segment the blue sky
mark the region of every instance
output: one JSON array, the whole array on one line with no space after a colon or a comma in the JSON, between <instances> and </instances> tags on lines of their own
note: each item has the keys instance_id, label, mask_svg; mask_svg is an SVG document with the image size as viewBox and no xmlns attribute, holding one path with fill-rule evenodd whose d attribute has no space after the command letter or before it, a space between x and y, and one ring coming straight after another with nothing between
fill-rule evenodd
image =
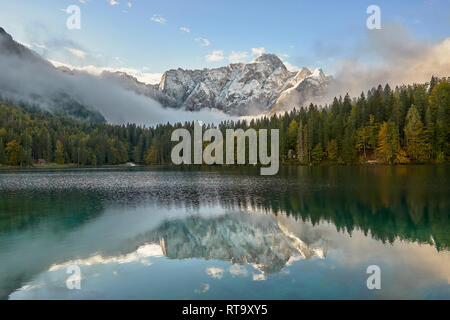
<instances>
[{"instance_id":1,"label":"blue sky","mask_svg":"<svg viewBox=\"0 0 450 320\"><path fill-rule=\"evenodd\" d=\"M0 0L0 25L16 39L51 60L79 67L91 65L96 67L127 68L141 74L159 74L168 69L181 67L187 69L210 68L228 64L232 61L249 61L261 50L279 55L289 66L322 67L325 71L332 69L333 62L351 54L354 49L370 31L366 27L367 7L373 3L381 8L381 23L397 23L408 29L420 40L435 44L450 36L450 0L402 1L398 0L380 1L349 0L345 1L309 1L303 0L277 1L229 0L225 1L213 0L126 0L42 0L38 1L20 0L10 1ZM73 3L81 8L81 30L69 30L65 27L68 14L63 10Z\"/></svg>"}]
</instances>

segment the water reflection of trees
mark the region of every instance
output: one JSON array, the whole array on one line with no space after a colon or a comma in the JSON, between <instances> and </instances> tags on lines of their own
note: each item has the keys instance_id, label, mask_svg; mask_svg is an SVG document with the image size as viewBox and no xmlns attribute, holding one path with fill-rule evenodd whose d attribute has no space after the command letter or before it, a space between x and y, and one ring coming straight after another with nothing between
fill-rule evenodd
<instances>
[{"instance_id":1,"label":"water reflection of trees","mask_svg":"<svg viewBox=\"0 0 450 320\"><path fill-rule=\"evenodd\" d=\"M206 169L212 174L194 176L189 187L160 189L156 194L147 189L148 193L160 203L169 207L181 206L194 208L206 205L218 205L233 210L259 209L290 215L303 220L308 220L315 224L321 221L331 222L340 230L351 233L356 229L362 230L365 234L386 243L392 243L395 239L399 239L431 244L439 250L448 249L450 244L449 226L450 190L446 180L450 172L450 167L404 166L391 167L381 166L379 167L283 167L278 177L259 177L240 169L227 173L226 179L220 174L214 175L214 170Z\"/></svg>"},{"instance_id":2,"label":"water reflection of trees","mask_svg":"<svg viewBox=\"0 0 450 320\"><path fill-rule=\"evenodd\" d=\"M233 169L212 167L156 170L148 176L143 171L126 181L128 173L119 179L122 183L118 185L111 185L98 177L98 185L89 185L90 191L78 189L67 182L67 190L51 191L35 193L31 190L23 190L4 192L0 195L0 231L24 228L44 219L71 228L99 213L107 206L142 206L151 203L166 207L194 209L204 206L219 206L232 210L256 209L291 215L299 219L309 220L314 224L324 220L333 223L337 229L350 233L357 228L384 242L391 242L396 238L435 245L438 250L450 248L449 225L450 199L450 187L447 183L450 172L449 166L399 166L393 167L382 166L374 167L281 167L279 175L271 177L259 176L259 168L239 167ZM112 176L107 172L106 177Z\"/></svg>"},{"instance_id":3,"label":"water reflection of trees","mask_svg":"<svg viewBox=\"0 0 450 320\"><path fill-rule=\"evenodd\" d=\"M86 192L24 192L26 193L10 191L0 193L0 232L9 233L29 229L38 224L46 223L55 232L66 232L83 224L90 219L94 218L100 214L103 209L103 203L97 195Z\"/></svg>"}]
</instances>

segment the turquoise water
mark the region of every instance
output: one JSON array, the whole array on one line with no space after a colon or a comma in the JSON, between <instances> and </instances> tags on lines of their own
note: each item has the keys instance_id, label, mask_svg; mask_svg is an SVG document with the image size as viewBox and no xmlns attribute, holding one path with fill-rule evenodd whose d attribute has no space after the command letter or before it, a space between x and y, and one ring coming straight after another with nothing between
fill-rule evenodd
<instances>
[{"instance_id":1,"label":"turquoise water","mask_svg":"<svg viewBox=\"0 0 450 320\"><path fill-rule=\"evenodd\" d=\"M259 176L259 168L174 168L166 167L118 169L0 171L0 299L323 299L432 299L450 299L450 188L449 184L450 166L400 166L391 167L282 167L278 176ZM380 290L369 290L367 286L367 268L371 265L380 266ZM80 289L67 289L68 268L75 265L80 269Z\"/></svg>"}]
</instances>

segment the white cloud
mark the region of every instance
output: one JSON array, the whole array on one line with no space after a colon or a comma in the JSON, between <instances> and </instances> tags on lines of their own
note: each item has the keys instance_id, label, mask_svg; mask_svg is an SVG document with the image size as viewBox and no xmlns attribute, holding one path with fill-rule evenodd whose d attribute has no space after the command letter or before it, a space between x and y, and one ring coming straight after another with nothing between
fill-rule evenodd
<instances>
[{"instance_id":1,"label":"white cloud","mask_svg":"<svg viewBox=\"0 0 450 320\"><path fill-rule=\"evenodd\" d=\"M293 65L290 63L286 61L282 60L283 63L289 71L293 72L297 72L301 69L297 66Z\"/></svg>"},{"instance_id":2,"label":"white cloud","mask_svg":"<svg viewBox=\"0 0 450 320\"><path fill-rule=\"evenodd\" d=\"M19 42L20 44L30 49L32 48L32 45L24 42Z\"/></svg>"},{"instance_id":3,"label":"white cloud","mask_svg":"<svg viewBox=\"0 0 450 320\"><path fill-rule=\"evenodd\" d=\"M167 23L166 22L166 19L164 18L160 15L155 14L155 15L152 16L151 20L158 23L163 24Z\"/></svg>"},{"instance_id":4,"label":"white cloud","mask_svg":"<svg viewBox=\"0 0 450 320\"><path fill-rule=\"evenodd\" d=\"M47 46L46 48L45 44L32 43L32 46L35 47L42 49L47 49Z\"/></svg>"},{"instance_id":5,"label":"white cloud","mask_svg":"<svg viewBox=\"0 0 450 320\"><path fill-rule=\"evenodd\" d=\"M86 2L86 0L79 0L79 2L85 4Z\"/></svg>"},{"instance_id":6,"label":"white cloud","mask_svg":"<svg viewBox=\"0 0 450 320\"><path fill-rule=\"evenodd\" d=\"M335 80L328 90L329 94L326 98L330 101L334 96L348 92L352 97L379 84L389 83L391 88L397 85L427 82L434 75L440 77L448 76L450 72L450 36L436 45L422 40L417 37L408 29L398 24L385 24L383 29L368 33L366 38L352 50L352 57L336 61L333 66ZM368 57L378 62L367 64L366 61Z\"/></svg>"},{"instance_id":7,"label":"white cloud","mask_svg":"<svg viewBox=\"0 0 450 320\"><path fill-rule=\"evenodd\" d=\"M179 29L184 32L189 33L190 33L190 29L186 27L180 27Z\"/></svg>"},{"instance_id":8,"label":"white cloud","mask_svg":"<svg viewBox=\"0 0 450 320\"><path fill-rule=\"evenodd\" d=\"M249 56L248 52L244 51L239 52L235 51L232 51L230 55L228 56L228 60L232 63L234 63L243 62L249 58Z\"/></svg>"},{"instance_id":9,"label":"white cloud","mask_svg":"<svg viewBox=\"0 0 450 320\"><path fill-rule=\"evenodd\" d=\"M75 66L57 61L53 60L48 60L56 67L66 67L72 70L76 70L83 71L96 76L100 75L103 71L116 72L124 72L130 75L135 77L139 81L148 84L156 84L160 82L162 75L161 73L155 73L145 72L149 69L146 66L141 69L122 67L118 68L108 67L101 67L92 65L80 66Z\"/></svg>"},{"instance_id":10,"label":"white cloud","mask_svg":"<svg viewBox=\"0 0 450 320\"><path fill-rule=\"evenodd\" d=\"M213 278L217 279L221 279L223 277L224 273L224 269L220 268L212 267L206 269L206 273Z\"/></svg>"},{"instance_id":11,"label":"white cloud","mask_svg":"<svg viewBox=\"0 0 450 320\"><path fill-rule=\"evenodd\" d=\"M119 2L114 0L110 0L110 2L109 2L111 6L114 6L119 4Z\"/></svg>"},{"instance_id":12,"label":"white cloud","mask_svg":"<svg viewBox=\"0 0 450 320\"><path fill-rule=\"evenodd\" d=\"M18 42L22 45L30 49L35 48L43 49L47 49L48 48L44 45L46 44L39 44L34 42L30 44L28 43L22 42Z\"/></svg>"},{"instance_id":13,"label":"white cloud","mask_svg":"<svg viewBox=\"0 0 450 320\"><path fill-rule=\"evenodd\" d=\"M195 41L200 43L201 48L202 47L206 47L210 45L210 41L208 39L204 38L196 38Z\"/></svg>"},{"instance_id":14,"label":"white cloud","mask_svg":"<svg viewBox=\"0 0 450 320\"><path fill-rule=\"evenodd\" d=\"M2 96L6 99L39 105L44 110L55 105L54 96L58 93L65 92L81 104L92 107L103 115L108 122L113 124L132 123L144 125L154 125L158 123L201 120L207 123L218 123L224 120L235 120L236 118L231 117L218 110L204 110L193 112L170 108L164 108L158 102L144 95L140 95L113 82L85 73L80 72L72 74L64 72L57 72L45 65L30 60L26 61L15 56L6 56L0 58L0 87L2 87Z\"/></svg>"},{"instance_id":15,"label":"white cloud","mask_svg":"<svg viewBox=\"0 0 450 320\"><path fill-rule=\"evenodd\" d=\"M78 49L67 47L66 46L66 50L67 50L72 54L75 56L79 57L80 58L85 58L87 55L88 54L84 51Z\"/></svg>"},{"instance_id":16,"label":"white cloud","mask_svg":"<svg viewBox=\"0 0 450 320\"><path fill-rule=\"evenodd\" d=\"M259 48L253 48L251 49L252 55L258 55L258 56L263 54L265 52L265 48L263 47Z\"/></svg>"},{"instance_id":17,"label":"white cloud","mask_svg":"<svg viewBox=\"0 0 450 320\"><path fill-rule=\"evenodd\" d=\"M206 61L209 62L216 62L224 60L224 51L222 50L213 50L213 52L212 53L205 56Z\"/></svg>"}]
</instances>

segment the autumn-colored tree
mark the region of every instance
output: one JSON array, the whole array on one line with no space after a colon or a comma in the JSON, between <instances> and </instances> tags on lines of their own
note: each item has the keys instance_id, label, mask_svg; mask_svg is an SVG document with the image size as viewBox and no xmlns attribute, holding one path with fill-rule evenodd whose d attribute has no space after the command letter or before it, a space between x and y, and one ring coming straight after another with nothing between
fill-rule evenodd
<instances>
[{"instance_id":1,"label":"autumn-colored tree","mask_svg":"<svg viewBox=\"0 0 450 320\"><path fill-rule=\"evenodd\" d=\"M152 165L159 164L159 157L158 150L154 147L156 146L152 145L147 152L147 153L145 157L145 163L148 165Z\"/></svg>"},{"instance_id":2,"label":"autumn-colored tree","mask_svg":"<svg viewBox=\"0 0 450 320\"><path fill-rule=\"evenodd\" d=\"M394 163L399 164L406 164L410 162L409 158L408 158L405 150L401 148L400 148L397 153L396 157L394 161Z\"/></svg>"},{"instance_id":3,"label":"autumn-colored tree","mask_svg":"<svg viewBox=\"0 0 450 320\"><path fill-rule=\"evenodd\" d=\"M334 139L329 142L327 147L328 159L333 162L337 161L338 157L338 146L335 139Z\"/></svg>"},{"instance_id":4,"label":"autumn-colored tree","mask_svg":"<svg viewBox=\"0 0 450 320\"><path fill-rule=\"evenodd\" d=\"M326 150L326 158L323 154L321 161L325 160L353 164L376 151L388 163L404 163L409 157L416 162L430 160L446 164L450 159L450 86L447 79L433 77L432 84L419 84L397 87L392 91L389 85L376 87L354 99L349 96L335 98L330 105L318 106L313 104L281 114L256 118L249 121L237 120L224 121L218 126L225 137L225 129L267 129L270 137L270 129L279 129L280 160L296 158L302 163L317 163L317 151L312 158L313 149L319 145ZM15 106L9 102L0 100L0 141L0 163L13 163L17 165L27 165L42 159L48 162L70 163L82 165L108 165L133 161L137 163L170 164L172 143L171 134L174 129L183 127L193 133L193 122L159 124L151 127L145 127L134 124L121 125L88 123L44 112L25 106ZM6 152L6 146L13 141L17 141L12 143ZM208 125L204 124L205 131ZM5 149L3 153L1 144Z\"/></svg>"},{"instance_id":5,"label":"autumn-colored tree","mask_svg":"<svg viewBox=\"0 0 450 320\"><path fill-rule=\"evenodd\" d=\"M378 140L379 144L377 151L383 156L386 162L392 164L396 158L399 147L399 141L398 128L395 122L390 121L388 122L383 122L380 129L378 136Z\"/></svg>"},{"instance_id":6,"label":"autumn-colored tree","mask_svg":"<svg viewBox=\"0 0 450 320\"><path fill-rule=\"evenodd\" d=\"M22 148L19 142L15 140L11 140L13 141L8 142L5 149L8 163L10 165L19 165L20 163L20 157L22 150Z\"/></svg>"}]
</instances>

